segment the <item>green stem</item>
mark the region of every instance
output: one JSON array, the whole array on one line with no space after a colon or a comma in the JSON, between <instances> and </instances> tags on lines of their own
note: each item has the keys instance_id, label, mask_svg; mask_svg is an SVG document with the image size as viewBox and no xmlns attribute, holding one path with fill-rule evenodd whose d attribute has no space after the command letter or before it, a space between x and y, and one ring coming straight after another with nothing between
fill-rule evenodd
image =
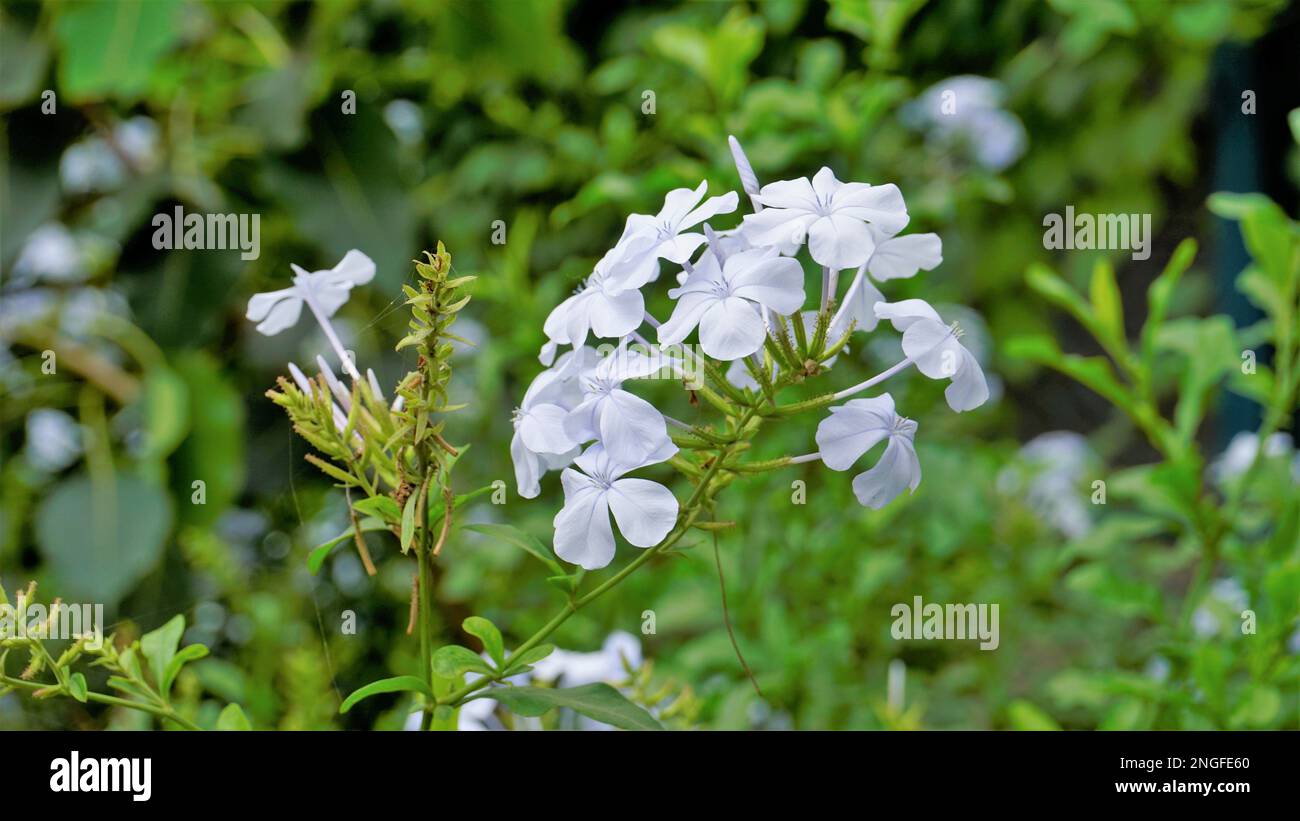
<instances>
[{"instance_id":1,"label":"green stem","mask_svg":"<svg viewBox=\"0 0 1300 821\"><path fill-rule=\"evenodd\" d=\"M132 709L150 714L161 719L169 720L189 731L199 731L203 729L182 716L170 707L153 705L90 691L87 695L88 700L108 705ZM52 685L22 680L4 675L0 675L0 682L7 686L35 691L46 688Z\"/></svg>"}]
</instances>

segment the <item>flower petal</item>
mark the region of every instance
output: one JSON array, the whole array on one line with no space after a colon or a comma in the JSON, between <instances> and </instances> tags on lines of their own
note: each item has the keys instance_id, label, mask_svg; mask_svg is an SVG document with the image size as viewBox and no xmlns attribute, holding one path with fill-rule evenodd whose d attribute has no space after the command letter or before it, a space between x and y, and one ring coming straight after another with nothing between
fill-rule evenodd
<instances>
[{"instance_id":1,"label":"flower petal","mask_svg":"<svg viewBox=\"0 0 1300 821\"><path fill-rule=\"evenodd\" d=\"M657 329L657 337L660 344L665 345L675 344L684 340L699 323L707 311L722 300L711 292L685 292L680 295L670 318Z\"/></svg>"},{"instance_id":2,"label":"flower petal","mask_svg":"<svg viewBox=\"0 0 1300 821\"><path fill-rule=\"evenodd\" d=\"M724 214L734 212L738 205L738 195L732 190L723 195L710 198L682 218L675 226L678 232L695 226L719 214Z\"/></svg>"},{"instance_id":3,"label":"flower petal","mask_svg":"<svg viewBox=\"0 0 1300 821\"><path fill-rule=\"evenodd\" d=\"M907 224L909 219L904 200L897 186L893 184L874 186L858 183L847 183L838 191L832 204L832 212L836 215L869 222L882 231L891 236L902 230Z\"/></svg>"},{"instance_id":4,"label":"flower petal","mask_svg":"<svg viewBox=\"0 0 1300 821\"><path fill-rule=\"evenodd\" d=\"M726 270L731 286L731 296L747 299L765 306L783 315L789 315L799 310L805 301L804 274L802 267L797 260L784 257L756 258L752 255L762 252L745 251L728 258Z\"/></svg>"},{"instance_id":5,"label":"flower petal","mask_svg":"<svg viewBox=\"0 0 1300 821\"><path fill-rule=\"evenodd\" d=\"M639 290L630 289L614 294L610 294L602 291L593 296L589 314L592 332L599 338L622 338L641 325L644 321L645 309L644 300Z\"/></svg>"},{"instance_id":6,"label":"flower petal","mask_svg":"<svg viewBox=\"0 0 1300 821\"><path fill-rule=\"evenodd\" d=\"M830 414L819 423L815 437L824 464L831 469L839 471L847 470L859 458L893 431L896 417L895 406L891 395L887 393L876 397L851 400L844 405L830 408Z\"/></svg>"},{"instance_id":7,"label":"flower petal","mask_svg":"<svg viewBox=\"0 0 1300 821\"><path fill-rule=\"evenodd\" d=\"M846 331L850 323L854 323L855 330L871 332L877 327L879 320L874 309L875 304L884 302L884 296L869 280L861 265L847 292L832 324L830 336L835 340Z\"/></svg>"},{"instance_id":8,"label":"flower petal","mask_svg":"<svg viewBox=\"0 0 1300 821\"><path fill-rule=\"evenodd\" d=\"M866 223L858 219L836 212L830 216L821 218L812 223L808 230L809 248L812 257L819 264L837 270L857 267L868 261L875 248L874 239Z\"/></svg>"},{"instance_id":9,"label":"flower petal","mask_svg":"<svg viewBox=\"0 0 1300 821\"><path fill-rule=\"evenodd\" d=\"M758 198L766 208L789 209L811 213L818 212L818 202L812 183L805 177L792 180L775 181L764 186L760 190Z\"/></svg>"},{"instance_id":10,"label":"flower petal","mask_svg":"<svg viewBox=\"0 0 1300 821\"><path fill-rule=\"evenodd\" d=\"M964 346L960 346L961 354L961 362L951 383L945 391L945 396L951 409L957 412L971 410L982 405L989 398L989 390L981 367L973 355Z\"/></svg>"},{"instance_id":11,"label":"flower petal","mask_svg":"<svg viewBox=\"0 0 1300 821\"><path fill-rule=\"evenodd\" d=\"M613 482L607 495L608 504L621 533L630 544L639 547L651 547L663 540L675 525L679 509L678 501L668 489L660 484L645 479L627 478Z\"/></svg>"},{"instance_id":12,"label":"flower petal","mask_svg":"<svg viewBox=\"0 0 1300 821\"><path fill-rule=\"evenodd\" d=\"M518 492L521 497L531 499L539 495L540 489L539 478L542 472L538 457L525 446L517 430L510 443L510 452L513 463Z\"/></svg>"},{"instance_id":13,"label":"flower petal","mask_svg":"<svg viewBox=\"0 0 1300 821\"><path fill-rule=\"evenodd\" d=\"M741 298L732 296L714 302L700 319L700 343L705 353L721 361L731 361L755 352L762 347L766 332L761 316L753 304Z\"/></svg>"},{"instance_id":14,"label":"flower petal","mask_svg":"<svg viewBox=\"0 0 1300 821\"><path fill-rule=\"evenodd\" d=\"M649 455L657 450L668 438L664 416L647 401L621 389L614 389L598 407L600 440L612 463L620 465L637 465Z\"/></svg>"},{"instance_id":15,"label":"flower petal","mask_svg":"<svg viewBox=\"0 0 1300 821\"><path fill-rule=\"evenodd\" d=\"M926 301L919 299L908 299L892 303L878 303L873 309L876 316L880 319L889 319L897 331L905 331L908 326L919 319L927 319L943 324L939 315Z\"/></svg>"},{"instance_id":16,"label":"flower petal","mask_svg":"<svg viewBox=\"0 0 1300 821\"><path fill-rule=\"evenodd\" d=\"M664 204L655 219L655 223L671 225L676 229L691 210L701 199L707 191L707 181L703 181L694 189L684 187L671 190L665 197Z\"/></svg>"},{"instance_id":17,"label":"flower petal","mask_svg":"<svg viewBox=\"0 0 1300 821\"><path fill-rule=\"evenodd\" d=\"M588 570L603 568L611 562L616 553L606 493L595 486L591 479L572 469L566 469L561 475L565 490L565 504L554 518L554 551L559 558Z\"/></svg>"},{"instance_id":18,"label":"flower petal","mask_svg":"<svg viewBox=\"0 0 1300 821\"><path fill-rule=\"evenodd\" d=\"M942 244L938 234L926 233L895 237L879 242L868 264L868 270L875 279L882 282L892 279L913 277L919 270L932 270L942 262Z\"/></svg>"},{"instance_id":19,"label":"flower petal","mask_svg":"<svg viewBox=\"0 0 1300 821\"><path fill-rule=\"evenodd\" d=\"M754 247L777 245L785 253L792 248L797 248L803 244L807 236L809 225L819 219L818 215L809 211L799 211L781 208L767 208L756 214L748 214L744 216L742 226L747 241Z\"/></svg>"},{"instance_id":20,"label":"flower petal","mask_svg":"<svg viewBox=\"0 0 1300 821\"><path fill-rule=\"evenodd\" d=\"M903 435L893 435L879 462L872 468L854 478L852 485L856 496L861 504L872 509L880 509L894 499L906 488L913 490L918 486L921 478L920 468L911 439Z\"/></svg>"},{"instance_id":21,"label":"flower petal","mask_svg":"<svg viewBox=\"0 0 1300 821\"><path fill-rule=\"evenodd\" d=\"M592 394L567 413L563 423L564 432L573 442L582 443L598 438L599 434L599 418L600 404L607 399L607 394Z\"/></svg>"},{"instance_id":22,"label":"flower petal","mask_svg":"<svg viewBox=\"0 0 1300 821\"><path fill-rule=\"evenodd\" d=\"M963 363L962 353L965 349L959 344L954 330L941 323L927 319L918 319L908 326L903 334L902 347L905 354L916 362L917 369L932 379L953 378Z\"/></svg>"},{"instance_id":23,"label":"flower petal","mask_svg":"<svg viewBox=\"0 0 1300 821\"><path fill-rule=\"evenodd\" d=\"M247 317L252 320L262 320L256 327L257 331L268 336L274 335L296 324L302 312L303 302L295 288L253 295L248 307Z\"/></svg>"},{"instance_id":24,"label":"flower petal","mask_svg":"<svg viewBox=\"0 0 1300 821\"><path fill-rule=\"evenodd\" d=\"M524 412L519 421L519 434L527 448L536 453L566 453L578 444L565 433L565 422L568 412L563 408L554 404L539 404Z\"/></svg>"}]
</instances>

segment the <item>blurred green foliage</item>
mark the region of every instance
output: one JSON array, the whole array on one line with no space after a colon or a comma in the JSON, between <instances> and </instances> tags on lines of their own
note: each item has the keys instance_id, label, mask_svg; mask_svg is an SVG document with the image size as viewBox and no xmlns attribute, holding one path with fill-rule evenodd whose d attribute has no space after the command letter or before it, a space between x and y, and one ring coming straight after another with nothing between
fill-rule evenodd
<instances>
[{"instance_id":1,"label":"blurred green foliage","mask_svg":"<svg viewBox=\"0 0 1300 821\"><path fill-rule=\"evenodd\" d=\"M380 274L339 313L346 344L389 385L412 364L392 350L406 323L399 290L420 251L443 239L462 273L478 274L450 398L471 405L448 426L450 439L477 443L460 470L467 489L509 479L510 410L535 372L543 319L618 236L625 213L654 211L666 190L708 179L711 192L738 189L725 136L742 139L761 181L804 175L830 164L841 179L898 182L917 230L940 233L945 264L889 292L972 307L986 369L1001 376L1000 401L976 414L927 416L919 492L879 512L858 507L847 483L814 465L731 487L717 515L744 525L721 540L733 626L766 699L747 682L724 631L711 548L683 550L635 577L563 628L560 645L588 650L615 628L637 632L644 610L656 611L657 634L641 636L658 677L691 685L695 726L831 728L1067 728L1294 727L1300 724L1295 638L1299 578L1294 469L1285 455L1265 460L1248 509L1254 538L1227 543L1204 586L1193 586L1198 547L1165 505L1181 481L1124 417L1004 348L1009 340L1058 337L1062 349L1097 346L1051 314L1023 277L1031 265L1055 264L1062 283L1086 292L1100 253L1051 254L1041 243L1043 214L1056 211L1153 213L1158 235L1152 260L1120 266L1117 290L1140 295L1170 257L1175 237L1202 231L1208 174L1193 128L1206 109L1210 60L1219 45L1265 34L1281 2L1090 0L696 3L644 7L596 2L222 2L8 3L0 13L0 265L3 269L0 576L11 589L33 577L46 597L105 601L124 636L155 629L180 612L213 655L182 670L174 697L212 727L224 702L241 703L255 728L400 727L402 704L374 699L339 717L340 694L383 675L418 669L418 650L404 633L410 569L391 540L370 539L380 574L368 582L355 556L340 550L314 578L306 554L348 523L341 495L309 466L278 410L263 395L290 358L310 362L326 345L307 325L264 339L241 317L248 295L285 286L289 262L322 269L356 246L376 260ZM437 569L437 615L453 642L466 615L488 616L514 641L537 629L559 599L526 555L468 531L458 531ZM1024 155L999 170L981 163L972 145L938 138L907 115L926 88L963 73L996 78L1024 132ZM1164 398L1191 351L1234 352L1204 384L1183 387L1205 397L1186 441L1236 363L1234 330L1221 320L1177 321L1207 311L1208 273L1194 266L1168 296L1169 331L1154 363ZM1001 603L1001 648L891 640L889 606L920 593L928 601ZM149 218L180 203L191 211L261 214L261 257L244 263L235 252L155 252ZM1048 503L1030 491L1044 467L1021 440L1059 427L1089 434L1083 465ZM0 727L101 726L130 719L66 700L35 705L0 696ZM540 499L474 507L470 520L510 523L548 543L559 488L549 480ZM32 443L33 412L47 409L73 422L66 460ZM34 271L19 260L43 228L76 258L64 271ZM845 357L844 369L872 373L895 353L867 348ZM900 402L919 410L943 401L935 384L909 383ZM1219 628L1171 633L1162 626L1184 606ZM768 456L808 451L812 430L789 429ZM1257 635L1238 634L1239 590L1261 619ZM903 700L887 698L889 663L905 662ZM1093 478L1109 479L1108 508L1087 505ZM1133 337L1143 314L1132 308L1112 334ZM1084 524L1060 525L1057 506L1078 503ZM342 612L357 614L357 635L340 634ZM793 480L807 482L806 505L792 505ZM58 351L56 374L42 372L44 350ZM505 245L490 242L497 219L506 227Z\"/></svg>"}]
</instances>

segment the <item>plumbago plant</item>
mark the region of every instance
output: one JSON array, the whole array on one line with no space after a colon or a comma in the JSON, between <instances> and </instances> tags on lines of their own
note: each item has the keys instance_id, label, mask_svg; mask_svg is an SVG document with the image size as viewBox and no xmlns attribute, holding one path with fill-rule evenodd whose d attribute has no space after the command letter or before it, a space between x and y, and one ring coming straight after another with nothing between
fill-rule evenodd
<instances>
[{"instance_id":1,"label":"plumbago plant","mask_svg":"<svg viewBox=\"0 0 1300 821\"><path fill-rule=\"evenodd\" d=\"M394 402L387 404L371 371L363 378L328 323L351 289L372 279L375 265L353 250L333 269L311 273L295 268L293 287L253 297L247 315L263 333L274 334L297 321L305 304L320 323L352 385L345 387L322 357L314 380L292 364L269 396L289 413L296 431L324 455L307 458L346 489L353 527L313 552L314 568L338 545L351 539L373 573L362 534L373 529L391 531L417 562L411 609L422 647L422 674L374 681L345 699L341 711L377 693L412 692L419 699L426 730L456 727L459 707L485 698L528 718L562 707L628 730L659 728L659 719L606 683L560 688L530 685L532 669L555 649L546 641L567 619L696 529L715 533L734 525L714 517L717 494L735 479L817 459L842 472L883 441L882 457L852 481L863 505L879 509L922 480L913 442L918 423L897 414L891 395L861 396L912 365L930 378L948 380L947 402L957 412L978 408L989 394L979 363L960 343L961 330L920 299L887 302L874 283L912 276L941 263L941 242L934 234L899 235L909 218L897 186L839 182L828 167L809 178L760 185L735 138L730 145L754 212L730 231L716 231L706 222L739 206L735 192L706 199L707 185L671 191L657 216L631 214L621 237L574 295L558 306L545 321L544 370L528 388L515 415L511 450L520 496L536 498L544 473L559 470L566 500L555 518L554 556L579 568L568 574L537 539L507 525L462 526L515 543L546 564L567 602L542 628L508 652L501 631L487 619L471 616L462 627L482 643L482 653L455 644L434 649L431 567L448 537L456 508L492 487L456 495L450 473L464 450L441 437L447 404L452 321L469 299L458 291L470 277L450 277L451 259L442 247L417 266L418 287L405 286L413 316L411 332L398 346L418 349L417 369L400 381ZM797 401L783 401L785 389L824 378L857 331L873 331L883 318L903 335L900 361L872 379ZM828 411L817 428L815 453L761 461L744 458L765 424ZM676 379L718 414L712 424L685 425L631 392L635 382L654 377ZM661 279L664 261L677 266L673 314L662 324L648 314L641 289ZM584 590L585 573L607 567L617 554L611 515L625 541L643 551L602 583ZM691 487L682 502L660 482L628 475L658 465L676 469ZM820 302L807 312L801 251L804 245L823 273ZM854 271L842 299L838 296L840 274ZM648 325L658 337L653 345L639 331ZM698 332L699 346L681 344ZM673 704L656 712L669 719Z\"/></svg>"},{"instance_id":2,"label":"plumbago plant","mask_svg":"<svg viewBox=\"0 0 1300 821\"><path fill-rule=\"evenodd\" d=\"M1117 471L1094 489L1094 503L1105 502L1106 487L1119 504L1109 504L1098 531L1120 534L1128 555L1108 555L1100 540L1066 551L1072 560L1083 562L1066 582L1103 600L1122 598L1113 608L1150 625L1142 641L1168 661L1168 672L1158 679L1138 674L1108 673L1092 684L1110 697L1129 699L1132 727L1247 728L1294 725L1300 659L1286 647L1300 620L1300 465L1271 445L1293 418L1300 392L1300 225L1260 194L1215 194L1208 203L1212 212L1238 223L1252 261L1236 278L1236 286L1263 314L1261 321L1239 328L1226 316L1168 318L1171 301L1197 250L1192 239L1181 243L1147 292L1148 312L1136 342L1128 341L1114 270L1104 260L1095 266L1086 297L1044 266L1031 267L1026 278L1031 289L1069 314L1093 336L1105 356L1065 354L1049 336L1010 339L1008 353L1052 367L1106 398L1160 456L1157 462ZM1238 465L1208 461L1198 434L1214 400L1225 388L1260 405L1261 419L1257 432L1245 438L1247 458ZM1198 613L1211 617L1215 587L1230 590L1228 641L1204 641L1218 630L1197 627ZM1125 564L1131 577L1113 585L1103 562ZM1272 368L1257 360L1257 353L1272 348ZM1160 587L1141 580L1155 572L1163 577Z\"/></svg>"},{"instance_id":3,"label":"plumbago plant","mask_svg":"<svg viewBox=\"0 0 1300 821\"><path fill-rule=\"evenodd\" d=\"M658 215L629 215L623 234L577 291L548 315L540 361L547 367L530 383L515 414L511 450L520 496L535 498L545 473L559 470L565 502L554 518L554 553L580 570L563 578L569 600L544 626L507 654L494 634L486 644L492 665L464 646L443 648L434 658L445 674L474 676L436 700L450 708L487 697L520 714L535 715L560 704L623 726L646 726L654 721L616 703L612 690L563 691L514 686L508 679L550 650L545 642L566 620L655 558L672 550L692 529L715 533L735 525L714 517L719 492L736 479L818 459L837 472L847 470L877 444L885 443L878 462L852 479L855 495L867 507L880 508L922 481L913 442L918 423L898 414L890 394L863 395L912 366L929 378L948 380L946 399L955 412L978 408L989 396L981 366L960 341L962 331L919 298L888 303L875 285L934 268L942 261L940 239L932 234L899 235L910 219L897 186L839 182L828 167L812 177L760 185L739 143L731 137L730 147L753 211L733 230L716 231L706 222L739 206L735 192L705 199L707 185L670 191ZM788 402L785 390L825 380L856 331L872 332L885 319L901 334L902 356L894 366L863 382ZM760 461L745 458L765 425L822 413L814 453ZM717 415L711 424L685 424L633 393L636 382L655 377L681 379L695 405L705 404ZM661 322L646 311L643 289L664 277L663 263L676 266L672 316ZM642 551L601 583L583 591L584 573L609 566L618 552L611 518L625 541ZM806 312L805 275L798 256L805 247L821 271L821 299ZM663 483L630 474L666 468L679 472L689 488L681 500ZM837 286L844 270L854 274L842 297ZM695 333L699 346L682 344Z\"/></svg>"}]
</instances>

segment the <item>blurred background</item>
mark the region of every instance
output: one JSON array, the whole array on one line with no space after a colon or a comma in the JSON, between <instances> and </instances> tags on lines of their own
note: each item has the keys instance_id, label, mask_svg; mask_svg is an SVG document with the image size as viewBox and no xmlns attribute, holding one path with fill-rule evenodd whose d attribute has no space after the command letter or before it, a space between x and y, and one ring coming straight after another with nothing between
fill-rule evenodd
<instances>
[{"instance_id":1,"label":"blurred background","mask_svg":"<svg viewBox=\"0 0 1300 821\"><path fill-rule=\"evenodd\" d=\"M840 179L899 184L917 230L943 237L943 266L887 288L890 298L922 297L959 317L989 376L994 398L977 413L949 414L938 383L912 379L892 391L924 430L917 444L925 479L915 496L875 512L857 505L847 475L808 465L731 486L717 515L744 523L721 539L732 626L764 695L747 681L725 632L711 544L704 541L635 575L554 637L566 650L597 651L615 631L632 633L647 688L681 701L674 726L710 728L1004 728L1297 727L1299 548L1291 547L1281 580L1226 564L1197 613L1195 646L1173 646L1161 612L1188 586L1174 539L1141 516L1089 504L1092 480L1157 458L1099 396L1004 351L1004 340L1039 332L1091 354L1085 335L1024 287L1026 267L1044 262L1078 285L1101 255L1114 261L1133 333L1140 327L1147 287L1182 238L1196 237L1202 251L1173 298L1174 315L1228 314L1244 326L1257 317L1231 284L1248 260L1236 229L1205 210L1212 191L1263 191L1294 215L1300 167L1286 114L1300 104L1300 4L1283 0L930 0L639 3L584 0L229 2L116 2L5 2L0 13L0 343L0 581L9 592L35 579L44 598L106 603L108 621L132 637L180 613L213 656L188 667L177 689L200 712L237 700L258 728L400 728L404 705L376 697L339 717L340 693L418 666L418 644L405 634L411 565L391 539L370 538L379 574L369 579L353 551L339 550L313 575L305 557L348 524L343 496L308 463L282 412L263 396L290 359L306 366L328 346L311 322L265 338L242 315L252 293L287 287L291 262L315 271L359 247L379 264L375 282L356 291L335 320L345 345L389 387L412 365L393 349L408 320L399 292L419 252L445 241L459 273L480 275L458 331L475 343L458 354L449 439L475 445L457 471L467 488L505 480L509 503L478 505L466 517L514 524L548 543L562 494L553 474L531 502L514 494L510 412L537 371L543 321L618 237L627 212L656 213L667 190L708 180L710 192L740 190L725 138L741 139L761 181L799 177L829 164ZM542 625L560 600L537 565L516 549L461 531L443 554L437 606L451 642L466 615L488 616L515 642ZM893 641L889 606L917 595L934 602L1000 602L1001 647L982 653L974 643ZM1044 249L1043 216L1076 212L1152 214L1152 256ZM180 206L188 212L260 214L260 252L154 250L152 217ZM138 718L66 700L35 702L0 696L0 729L129 726ZM1258 424L1255 404L1228 391L1218 395L1201 444L1230 472L1233 436ZM1267 597L1292 621L1265 659L1243 645L1236 612ZM866 378L897 354L893 334L842 356L843 380ZM1168 671L1189 657L1214 710L1179 710ZM812 450L812 422L772 429L769 456ZM681 418L693 419L676 388L652 386ZM1295 466L1267 483L1282 498L1296 493ZM956 90L959 116L935 116L943 90ZM356 636L337 628L346 610L357 614ZM806 482L806 505L792 505L792 481ZM42 372L43 350L57 350L57 373ZM670 305L661 288L649 305L662 318Z\"/></svg>"}]
</instances>

